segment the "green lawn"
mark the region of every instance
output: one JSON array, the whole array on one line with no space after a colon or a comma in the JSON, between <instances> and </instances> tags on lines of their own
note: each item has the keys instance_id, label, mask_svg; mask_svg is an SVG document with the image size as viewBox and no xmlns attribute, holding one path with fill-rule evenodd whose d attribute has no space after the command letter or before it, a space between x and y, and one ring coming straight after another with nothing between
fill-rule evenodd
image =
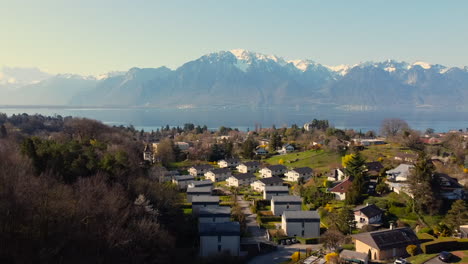
<instances>
[{"instance_id":1,"label":"green lawn","mask_svg":"<svg viewBox=\"0 0 468 264\"><path fill-rule=\"evenodd\" d=\"M280 159L284 161L283 165L290 167L310 167L318 171L322 172L327 172L331 169L341 164L341 158L338 153L322 150L311 150L307 151L301 152L296 152L284 155L277 155L265 160L267 162L273 165L279 164Z\"/></svg>"}]
</instances>

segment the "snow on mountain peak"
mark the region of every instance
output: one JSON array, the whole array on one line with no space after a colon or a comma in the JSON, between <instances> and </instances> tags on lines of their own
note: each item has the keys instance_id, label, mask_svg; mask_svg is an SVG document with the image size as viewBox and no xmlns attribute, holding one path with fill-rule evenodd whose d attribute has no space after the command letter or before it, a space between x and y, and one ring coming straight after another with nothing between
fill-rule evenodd
<instances>
[{"instance_id":1,"label":"snow on mountain peak","mask_svg":"<svg viewBox=\"0 0 468 264\"><path fill-rule=\"evenodd\" d=\"M315 62L310 60L289 60L288 63L292 63L296 68L304 72L305 71L307 70L310 65L315 65Z\"/></svg>"},{"instance_id":2,"label":"snow on mountain peak","mask_svg":"<svg viewBox=\"0 0 468 264\"><path fill-rule=\"evenodd\" d=\"M429 63L421 61L416 61L418 62L415 62L411 65L414 66L419 66L423 68L424 69L429 69L433 66Z\"/></svg>"},{"instance_id":3,"label":"snow on mountain peak","mask_svg":"<svg viewBox=\"0 0 468 264\"><path fill-rule=\"evenodd\" d=\"M350 69L354 67L349 65L342 64L340 65L333 66L323 65L330 70L339 74L343 76L347 74Z\"/></svg>"}]
</instances>

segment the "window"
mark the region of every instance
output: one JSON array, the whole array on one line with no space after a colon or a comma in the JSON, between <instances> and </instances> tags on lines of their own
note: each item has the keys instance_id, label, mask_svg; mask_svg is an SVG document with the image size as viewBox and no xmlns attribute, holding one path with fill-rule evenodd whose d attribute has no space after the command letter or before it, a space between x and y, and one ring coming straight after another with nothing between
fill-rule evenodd
<instances>
[{"instance_id":1,"label":"window","mask_svg":"<svg viewBox=\"0 0 468 264\"><path fill-rule=\"evenodd\" d=\"M289 209L289 203L286 208Z\"/></svg>"},{"instance_id":2,"label":"window","mask_svg":"<svg viewBox=\"0 0 468 264\"><path fill-rule=\"evenodd\" d=\"M221 243L221 236L218 236L218 243Z\"/></svg>"},{"instance_id":3,"label":"window","mask_svg":"<svg viewBox=\"0 0 468 264\"><path fill-rule=\"evenodd\" d=\"M302 229L302 237L304 237L305 233L304 229L303 231Z\"/></svg>"}]
</instances>

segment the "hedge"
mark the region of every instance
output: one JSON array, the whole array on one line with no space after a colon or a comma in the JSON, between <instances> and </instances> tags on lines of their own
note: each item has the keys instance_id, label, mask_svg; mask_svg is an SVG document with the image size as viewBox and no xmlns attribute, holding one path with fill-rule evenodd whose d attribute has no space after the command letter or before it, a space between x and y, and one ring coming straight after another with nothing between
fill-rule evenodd
<instances>
[{"instance_id":1,"label":"hedge","mask_svg":"<svg viewBox=\"0 0 468 264\"><path fill-rule=\"evenodd\" d=\"M277 222L281 222L281 217L277 216L260 216L259 219L261 223Z\"/></svg>"},{"instance_id":2,"label":"hedge","mask_svg":"<svg viewBox=\"0 0 468 264\"><path fill-rule=\"evenodd\" d=\"M312 238L308 238L296 237L297 240L300 241L301 244L319 244L320 238L318 237Z\"/></svg>"},{"instance_id":3,"label":"hedge","mask_svg":"<svg viewBox=\"0 0 468 264\"><path fill-rule=\"evenodd\" d=\"M421 233L417 234L417 235L421 243L422 243L430 242L435 240L437 239L433 236L427 233Z\"/></svg>"},{"instance_id":4,"label":"hedge","mask_svg":"<svg viewBox=\"0 0 468 264\"><path fill-rule=\"evenodd\" d=\"M442 251L464 250L468 250L468 239L448 239L442 240L438 239L430 242L422 243L421 246L422 251L426 254L438 253Z\"/></svg>"}]
</instances>

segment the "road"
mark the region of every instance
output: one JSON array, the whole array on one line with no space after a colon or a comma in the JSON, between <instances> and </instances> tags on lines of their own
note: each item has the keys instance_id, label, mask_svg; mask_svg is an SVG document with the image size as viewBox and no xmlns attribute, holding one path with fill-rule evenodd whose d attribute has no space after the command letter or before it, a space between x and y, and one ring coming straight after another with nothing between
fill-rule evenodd
<instances>
[{"instance_id":1,"label":"road","mask_svg":"<svg viewBox=\"0 0 468 264\"><path fill-rule=\"evenodd\" d=\"M311 245L293 244L295 245L283 246L278 246L277 250L273 252L255 257L248 262L246 263L251 264L269 264L280 263L289 260L291 256L294 252L300 251L303 253L305 252L306 248L312 248L312 250L317 250L321 248L321 245Z\"/></svg>"},{"instance_id":2,"label":"road","mask_svg":"<svg viewBox=\"0 0 468 264\"><path fill-rule=\"evenodd\" d=\"M243 197L243 196L238 195L240 196L237 196L237 202L240 207L241 207L242 211L246 217L246 222L247 230L251 235L251 236L247 238L243 238L243 241L247 242L267 242L265 230L261 229L256 220L257 214L253 214L250 208L251 203L249 201L245 201Z\"/></svg>"}]
</instances>

